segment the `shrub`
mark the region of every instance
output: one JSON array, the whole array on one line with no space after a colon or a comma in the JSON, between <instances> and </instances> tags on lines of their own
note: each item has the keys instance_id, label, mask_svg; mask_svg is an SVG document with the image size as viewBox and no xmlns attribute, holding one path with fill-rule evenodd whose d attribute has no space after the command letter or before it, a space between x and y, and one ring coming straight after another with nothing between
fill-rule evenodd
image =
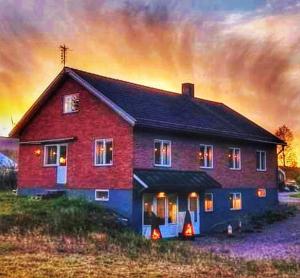
<instances>
[{"instance_id":1,"label":"shrub","mask_svg":"<svg viewBox=\"0 0 300 278\"><path fill-rule=\"evenodd\" d=\"M17 174L15 169L14 168L10 168L0 167L0 190L16 189L17 181Z\"/></svg>"},{"instance_id":2,"label":"shrub","mask_svg":"<svg viewBox=\"0 0 300 278\"><path fill-rule=\"evenodd\" d=\"M11 211L8 213L0 215L0 232L5 233L15 229L21 233L25 233L28 231L38 230L43 233L52 235L53 234L70 234L83 235L95 231L100 231L104 232L110 229L117 229L121 228L121 224L118 221L118 215L112 211L95 204L82 199L69 199L65 197L61 197L56 199L46 200L39 200L26 197L15 197L14 202L10 202L11 206Z\"/></svg>"},{"instance_id":3,"label":"shrub","mask_svg":"<svg viewBox=\"0 0 300 278\"><path fill-rule=\"evenodd\" d=\"M300 174L298 177L297 175L296 181L297 185L300 185Z\"/></svg>"}]
</instances>

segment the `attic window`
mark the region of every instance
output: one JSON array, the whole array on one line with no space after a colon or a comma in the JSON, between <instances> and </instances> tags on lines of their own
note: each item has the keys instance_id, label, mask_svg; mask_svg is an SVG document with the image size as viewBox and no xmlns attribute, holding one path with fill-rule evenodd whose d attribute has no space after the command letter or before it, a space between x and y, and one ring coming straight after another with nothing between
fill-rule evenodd
<instances>
[{"instance_id":1,"label":"attic window","mask_svg":"<svg viewBox=\"0 0 300 278\"><path fill-rule=\"evenodd\" d=\"M78 112L79 110L79 95L78 93L76 94L66 95L64 96L63 105L63 112L66 113L71 113Z\"/></svg>"}]
</instances>

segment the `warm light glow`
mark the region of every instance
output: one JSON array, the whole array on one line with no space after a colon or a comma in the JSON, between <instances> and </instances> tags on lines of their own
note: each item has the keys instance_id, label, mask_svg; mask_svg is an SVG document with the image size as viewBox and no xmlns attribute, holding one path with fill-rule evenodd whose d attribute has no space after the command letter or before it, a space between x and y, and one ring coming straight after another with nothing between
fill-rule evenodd
<instances>
[{"instance_id":1,"label":"warm light glow","mask_svg":"<svg viewBox=\"0 0 300 278\"><path fill-rule=\"evenodd\" d=\"M166 194L164 192L160 192L157 194L157 198L162 198L166 197Z\"/></svg>"},{"instance_id":2,"label":"warm light glow","mask_svg":"<svg viewBox=\"0 0 300 278\"><path fill-rule=\"evenodd\" d=\"M64 165L65 163L66 165L66 159L64 157L60 157L59 162L59 163Z\"/></svg>"},{"instance_id":3,"label":"warm light glow","mask_svg":"<svg viewBox=\"0 0 300 278\"><path fill-rule=\"evenodd\" d=\"M36 149L34 152L34 153L36 156L40 156L41 154L41 150L40 149Z\"/></svg>"},{"instance_id":4,"label":"warm light glow","mask_svg":"<svg viewBox=\"0 0 300 278\"><path fill-rule=\"evenodd\" d=\"M189 237L194 236L194 232L193 227L191 223L187 223L184 228L183 234L185 237Z\"/></svg>"},{"instance_id":5,"label":"warm light glow","mask_svg":"<svg viewBox=\"0 0 300 278\"><path fill-rule=\"evenodd\" d=\"M257 196L261 198L266 197L266 189L262 188L258 188L257 191Z\"/></svg>"},{"instance_id":6,"label":"warm light glow","mask_svg":"<svg viewBox=\"0 0 300 278\"><path fill-rule=\"evenodd\" d=\"M190 198L197 198L198 196L199 195L195 192L191 192L193 193L190 193Z\"/></svg>"},{"instance_id":7,"label":"warm light glow","mask_svg":"<svg viewBox=\"0 0 300 278\"><path fill-rule=\"evenodd\" d=\"M157 240L161 238L161 234L159 230L160 229L154 228L151 235L151 239L153 240Z\"/></svg>"}]
</instances>

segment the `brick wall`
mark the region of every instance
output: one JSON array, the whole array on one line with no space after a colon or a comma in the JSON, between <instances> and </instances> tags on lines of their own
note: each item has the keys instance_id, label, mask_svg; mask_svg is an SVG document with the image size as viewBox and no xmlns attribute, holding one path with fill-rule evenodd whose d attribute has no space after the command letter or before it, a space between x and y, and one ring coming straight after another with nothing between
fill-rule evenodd
<instances>
[{"instance_id":1,"label":"brick wall","mask_svg":"<svg viewBox=\"0 0 300 278\"><path fill-rule=\"evenodd\" d=\"M133 141L132 128L119 116L104 104L103 104L74 81L70 79L65 82L40 110L39 112L27 126L20 137L20 141L37 140L70 137L77 136L77 141L68 144L68 157L67 188L106 188L127 189L132 187L132 167ZM54 187L56 184L56 167L43 167L43 147L36 145L32 146L22 145L20 148L19 167L18 184L19 188L32 187ZM114 149L113 152L113 166L98 167L94 165L94 140L101 138L113 138ZM62 114L62 105L63 95L72 93L80 93L80 110L78 113L66 114ZM41 156L35 156L34 151L39 148L41 149Z\"/></svg>"},{"instance_id":2,"label":"brick wall","mask_svg":"<svg viewBox=\"0 0 300 278\"><path fill-rule=\"evenodd\" d=\"M156 132L148 132L137 129L134 133L134 168L160 168L154 166L154 158L153 145L154 139L162 139L171 140L172 144L172 164L170 169L179 170L200 170L198 156L200 144L212 144L214 147L214 168L205 170L201 169L213 177L225 187L255 187L259 186L271 188L276 187L277 171L276 147L264 144L254 144L222 140L217 140L213 138L203 137L182 136ZM241 147L241 170L230 170L228 167L228 147ZM260 172L256 171L256 149L267 150L267 172Z\"/></svg>"}]
</instances>

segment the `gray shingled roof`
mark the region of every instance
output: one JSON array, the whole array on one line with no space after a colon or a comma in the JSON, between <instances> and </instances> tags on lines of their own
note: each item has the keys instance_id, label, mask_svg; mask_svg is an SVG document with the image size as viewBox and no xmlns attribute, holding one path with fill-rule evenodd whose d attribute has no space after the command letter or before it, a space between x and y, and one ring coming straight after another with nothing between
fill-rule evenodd
<instances>
[{"instance_id":1,"label":"gray shingled roof","mask_svg":"<svg viewBox=\"0 0 300 278\"><path fill-rule=\"evenodd\" d=\"M171 130L182 132L189 132L209 135L213 135L230 138L234 138L251 141L258 141L279 144L283 144L284 142L269 132L227 106L221 103L195 98L190 98L177 93L169 92L128 82L101 76L75 69L71 69L78 75L133 117L136 119L135 127L157 128Z\"/></svg>"}]
</instances>

